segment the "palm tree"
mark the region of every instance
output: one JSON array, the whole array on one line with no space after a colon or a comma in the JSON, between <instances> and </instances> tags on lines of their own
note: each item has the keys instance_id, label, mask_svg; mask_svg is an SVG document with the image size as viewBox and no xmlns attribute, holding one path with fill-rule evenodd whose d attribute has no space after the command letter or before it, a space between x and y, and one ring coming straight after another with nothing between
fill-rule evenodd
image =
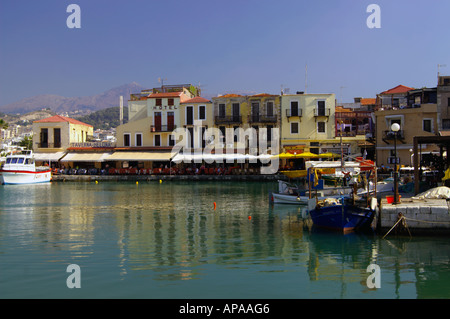
<instances>
[{"instance_id":1,"label":"palm tree","mask_svg":"<svg viewBox=\"0 0 450 319\"><path fill-rule=\"evenodd\" d=\"M7 122L6 122L2 119L0 119L0 140L2 139L1 136L2 136L1 133L2 130L6 130L8 127L9 126Z\"/></svg>"}]
</instances>

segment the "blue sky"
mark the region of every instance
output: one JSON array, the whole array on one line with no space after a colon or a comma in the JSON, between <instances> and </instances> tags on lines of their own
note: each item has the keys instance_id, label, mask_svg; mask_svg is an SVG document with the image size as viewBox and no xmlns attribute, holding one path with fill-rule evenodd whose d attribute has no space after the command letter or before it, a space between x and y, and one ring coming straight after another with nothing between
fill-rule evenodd
<instances>
[{"instance_id":1,"label":"blue sky","mask_svg":"<svg viewBox=\"0 0 450 319\"><path fill-rule=\"evenodd\" d=\"M308 68L307 93L335 93L338 100L350 103L355 96L373 97L380 92L400 84L415 87L436 87L437 64L447 64L441 70L441 74L450 74L450 35L448 24L450 1L446 0L368 0L318 0L314 1L290 0L239 0L164 1L52 0L26 1L0 0L0 106L39 94L55 94L69 97L93 95L117 86L134 81L148 88L158 86L158 77L167 78L166 84L189 83L200 84L205 94L212 95L231 91L279 93L282 86L293 92L305 90L305 64ZM66 26L67 6L73 2L81 7L81 29L70 29ZM381 29L368 29L366 7L373 2L381 7Z\"/></svg>"}]
</instances>

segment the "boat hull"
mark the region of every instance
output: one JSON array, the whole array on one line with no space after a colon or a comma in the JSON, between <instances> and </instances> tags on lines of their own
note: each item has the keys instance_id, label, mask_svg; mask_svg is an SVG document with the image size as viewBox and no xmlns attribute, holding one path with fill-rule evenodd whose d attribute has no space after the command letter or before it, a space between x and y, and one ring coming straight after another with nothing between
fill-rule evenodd
<instances>
[{"instance_id":1,"label":"boat hull","mask_svg":"<svg viewBox=\"0 0 450 319\"><path fill-rule=\"evenodd\" d=\"M369 208L364 208L356 206L338 204L314 209L309 212L314 225L320 227L342 232L349 232L369 228L373 220L375 213L375 211Z\"/></svg>"},{"instance_id":2,"label":"boat hull","mask_svg":"<svg viewBox=\"0 0 450 319\"><path fill-rule=\"evenodd\" d=\"M32 171L8 171L2 170L0 173L2 176L2 183L6 185L22 184L26 184L45 183L51 181L51 170L39 171L34 172Z\"/></svg>"}]
</instances>

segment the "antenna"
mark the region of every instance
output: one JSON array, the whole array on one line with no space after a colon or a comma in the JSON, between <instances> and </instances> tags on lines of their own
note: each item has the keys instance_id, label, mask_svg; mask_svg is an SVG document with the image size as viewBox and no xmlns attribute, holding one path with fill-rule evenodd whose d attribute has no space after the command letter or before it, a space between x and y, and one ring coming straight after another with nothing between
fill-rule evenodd
<instances>
[{"instance_id":1,"label":"antenna","mask_svg":"<svg viewBox=\"0 0 450 319\"><path fill-rule=\"evenodd\" d=\"M167 81L167 78L162 79L160 76L158 79L158 83L161 83L161 88L163 88L164 84L163 85L164 81Z\"/></svg>"},{"instance_id":2,"label":"antenna","mask_svg":"<svg viewBox=\"0 0 450 319\"><path fill-rule=\"evenodd\" d=\"M437 73L438 77L438 85L439 83L440 69L442 67L446 67L446 65L444 64L439 64L437 65L438 71Z\"/></svg>"},{"instance_id":3,"label":"antenna","mask_svg":"<svg viewBox=\"0 0 450 319\"><path fill-rule=\"evenodd\" d=\"M307 64L305 64L305 95L307 92Z\"/></svg>"}]
</instances>

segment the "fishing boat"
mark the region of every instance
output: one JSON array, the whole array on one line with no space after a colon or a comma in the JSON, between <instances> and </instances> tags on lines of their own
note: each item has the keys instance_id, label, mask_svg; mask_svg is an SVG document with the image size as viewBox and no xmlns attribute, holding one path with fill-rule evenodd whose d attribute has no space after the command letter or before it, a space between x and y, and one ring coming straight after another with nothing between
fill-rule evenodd
<instances>
[{"instance_id":1,"label":"fishing boat","mask_svg":"<svg viewBox=\"0 0 450 319\"><path fill-rule=\"evenodd\" d=\"M365 205L366 200L362 201L365 203L359 203L353 202L353 199L343 197L339 199L332 199L318 200L316 206L308 212L315 226L345 233L366 229L370 229L370 226L376 214L377 204L377 198L371 198L368 206ZM314 197L312 200L315 201Z\"/></svg>"},{"instance_id":2,"label":"fishing boat","mask_svg":"<svg viewBox=\"0 0 450 319\"><path fill-rule=\"evenodd\" d=\"M51 178L51 169L47 166L36 166L32 151L23 151L20 153L13 154L7 156L5 161L0 170L1 180L2 184L29 184L50 182Z\"/></svg>"}]
</instances>

